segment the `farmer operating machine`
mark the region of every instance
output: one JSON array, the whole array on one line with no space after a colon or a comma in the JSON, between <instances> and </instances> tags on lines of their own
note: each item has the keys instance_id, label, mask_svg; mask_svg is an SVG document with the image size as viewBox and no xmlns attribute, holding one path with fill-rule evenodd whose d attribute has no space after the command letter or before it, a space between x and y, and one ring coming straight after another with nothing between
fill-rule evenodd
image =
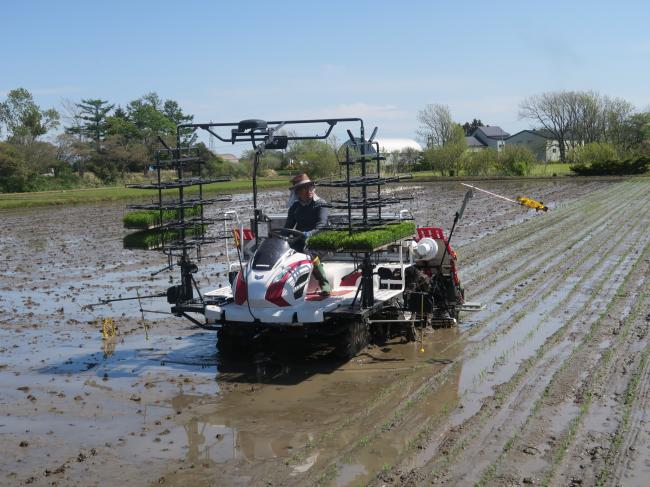
<instances>
[{"instance_id":1,"label":"farmer operating machine","mask_svg":"<svg viewBox=\"0 0 650 487\"><path fill-rule=\"evenodd\" d=\"M179 124L176 148L166 146L157 156L158 181L135 187L157 191L157 201L149 205L136 205L131 208L157 212L159 225L152 230L158 238L153 241L169 257L165 270L180 268L180 283L169 288L165 293L173 314L187 318L200 327L218 332L218 348L224 354L249 346L260 337L270 336L310 338L317 337L330 339L336 352L343 357L354 356L371 341L380 343L397 335L413 341L426 326L454 326L461 310L476 310L478 305L466 303L457 271L456 256L448 241L472 194L469 190L447 238L442 228L417 226L408 210L390 211L406 199L384 189L386 185L409 179L409 175L386 175L382 173L384 159L375 140L377 129L367 139L363 121L358 118L274 121L248 120L234 123ZM335 195L327 204L331 211L327 226L307 240L303 251L292 249L295 240L303 237L302 232L284 228L285 216L267 213L258 200L257 180L260 158L265 151L283 149L292 141L309 139L324 140L330 136L335 126L345 126L349 138L338 152L340 176L319 181L317 186L330 188ZM218 215L206 216L208 205L228 198L205 198L203 185L216 180L202 177L202 161L190 144L197 129L205 130L222 142L251 144L254 151L252 191L253 213L249 225L236 210L224 210ZM202 245L224 240L230 285L202 292L195 279ZM323 293L313 272L318 259L322 262L332 290ZM160 168L175 168L176 179L163 182ZM178 189L178 195L170 199L164 189ZM188 191L190 186L197 186L199 191Z\"/></svg>"}]
</instances>

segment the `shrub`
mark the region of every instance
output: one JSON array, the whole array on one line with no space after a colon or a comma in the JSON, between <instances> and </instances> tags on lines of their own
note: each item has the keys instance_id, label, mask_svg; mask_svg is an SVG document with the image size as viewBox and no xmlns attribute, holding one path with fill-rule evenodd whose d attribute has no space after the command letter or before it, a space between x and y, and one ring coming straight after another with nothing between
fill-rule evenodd
<instances>
[{"instance_id":1,"label":"shrub","mask_svg":"<svg viewBox=\"0 0 650 487\"><path fill-rule=\"evenodd\" d=\"M405 221L399 223L391 224L375 229L354 233L350 236L347 231L324 231L313 236L308 239L308 246L315 250L344 251L371 251L381 246L411 235L415 233L416 227L415 223L411 221Z\"/></svg>"},{"instance_id":2,"label":"shrub","mask_svg":"<svg viewBox=\"0 0 650 487\"><path fill-rule=\"evenodd\" d=\"M240 178L249 176L249 171L250 167L243 164L229 161L225 161L218 158L214 158L205 163L205 175L210 177L223 176L230 176L233 178Z\"/></svg>"},{"instance_id":3,"label":"shrub","mask_svg":"<svg viewBox=\"0 0 650 487\"><path fill-rule=\"evenodd\" d=\"M501 174L509 176L524 176L530 173L531 168L536 161L534 154L526 147L515 145L505 145L499 154L495 164L497 171Z\"/></svg>"},{"instance_id":4,"label":"shrub","mask_svg":"<svg viewBox=\"0 0 650 487\"><path fill-rule=\"evenodd\" d=\"M642 174L648 171L650 164L650 157L641 156L627 158L623 160L610 160L595 162L588 164L577 164L570 166L571 171L581 176L604 175L625 175Z\"/></svg>"},{"instance_id":5,"label":"shrub","mask_svg":"<svg viewBox=\"0 0 650 487\"><path fill-rule=\"evenodd\" d=\"M462 164L465 174L471 176L483 176L488 174L496 165L498 154L495 149L488 148L477 151L463 153Z\"/></svg>"},{"instance_id":6,"label":"shrub","mask_svg":"<svg viewBox=\"0 0 650 487\"><path fill-rule=\"evenodd\" d=\"M578 165L588 165L592 163L600 164L609 161L613 161L618 159L618 155L616 150L613 145L603 142L594 142L570 149L568 155L568 159L569 161Z\"/></svg>"}]
</instances>

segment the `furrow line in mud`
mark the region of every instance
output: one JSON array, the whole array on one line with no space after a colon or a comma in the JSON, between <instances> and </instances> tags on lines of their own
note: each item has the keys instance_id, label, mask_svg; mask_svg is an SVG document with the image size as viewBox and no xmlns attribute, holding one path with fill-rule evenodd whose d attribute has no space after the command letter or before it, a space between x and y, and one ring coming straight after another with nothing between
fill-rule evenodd
<instances>
[{"instance_id":1,"label":"furrow line in mud","mask_svg":"<svg viewBox=\"0 0 650 487\"><path fill-rule=\"evenodd\" d=\"M566 453L573 443L582 425L583 420L589 411L595 394L595 389L613 375L618 367L611 367L612 362L616 365L627 360L631 344L629 340L634 322L639 315L643 301L635 298L645 296L647 292L647 283L643 284L646 280L642 278L640 282L640 293L622 294L615 296L623 303L625 298L631 298L636 301L636 305L632 304L628 306L628 314L624 317L622 329L618 330L618 337L615 348L609 348L601 355L596 356L593 365L597 368L584 382L578 392L578 397L585 388L584 395L586 399L580 409L580 413L569 423L568 431L555 452L551 466L544 480L544 485L549 485L556 475L557 468L564 458ZM596 340L592 340L588 343L584 342L585 347L600 348ZM601 336L611 334L612 330L604 328L596 331L601 331ZM648 246L640 258L648 253ZM646 275L650 270L646 267L645 271ZM580 361L581 367L584 366L584 361ZM612 308L617 304L613 303ZM634 380L634 375L630 378Z\"/></svg>"},{"instance_id":2,"label":"furrow line in mud","mask_svg":"<svg viewBox=\"0 0 650 487\"><path fill-rule=\"evenodd\" d=\"M647 436L647 431L644 425L644 419L647 413L650 393L650 368L647 363L650 355L650 343L644 350L640 358L635 372L628 384L625 396L625 407L622 420L612 442L612 448L605 459L606 467L599 471L597 485L602 486L622 482L625 472L630 470L627 462L622 453L632 451L638 440L639 433L644 431ZM640 404L635 404L635 399L640 399Z\"/></svg>"},{"instance_id":3,"label":"furrow line in mud","mask_svg":"<svg viewBox=\"0 0 650 487\"><path fill-rule=\"evenodd\" d=\"M641 266L644 256L648 251L650 245L646 244L629 273L623 280L597 319L583 336L578 346L574 347L570 355L554 373L543 392L536 400L529 415L525 421L504 445L500 455L484 472L478 485L485 485L498 478L502 481L509 481L513 479L514 474L498 474L499 467L507 468L518 463L512 461L506 462L508 456L523 451L523 443L528 448L532 442L525 434L534 437L536 432L546 430L539 424L532 424L536 421L545 423L549 417L557 420L557 410L550 411L547 415L541 414L542 408L546 407L554 408L545 404L553 396L566 397L568 384L561 382L562 374L568 374L569 384L571 380L581 380L570 367L580 358L584 358L585 350L589 347L594 345L596 334L603 331L602 325L609 312L617 305L626 303L626 299L634 299L634 294L626 293L621 295L620 291L630 285L629 277L636 268ZM561 459L577 429L580 424L580 419L589 409L591 383L584 393L579 412L567 423L564 435L560 441L550 441L555 445L550 452L546 452L545 456L551 465L544 478L545 483L549 482L553 473L552 466L557 464ZM586 383L592 382L599 377L614 356L613 350L604 353L597 371L589 376ZM586 359L580 362L581 369L585 366ZM541 451L533 446L533 452ZM626 338L628 333L624 332L622 338ZM622 344L620 339L617 344ZM535 478L529 480L534 482Z\"/></svg>"},{"instance_id":4,"label":"furrow line in mud","mask_svg":"<svg viewBox=\"0 0 650 487\"><path fill-rule=\"evenodd\" d=\"M493 407L488 408L484 408L480 411L478 416L467 421L476 423L478 428L483 428L482 420L484 421L505 403L507 398L514 392L516 387L522 380L527 372L535 365L565 336L569 329L569 325L578 319L582 312L588 308L588 303L584 303L567 321L567 322L550 337L546 341L543 346L538 349L535 356L524 361L511 380L496 387L495 401ZM452 440L452 445L446 445L452 450L445 460L444 464L450 464L454 456L467 449L472 438L467 438L471 433L467 431L467 422L464 426L466 431L463 434L466 440ZM559 363L561 352L566 353L573 346L571 341L563 343L563 349L558 351L556 355L551 355L550 359L555 360L556 367ZM551 369L551 364L547 364L543 370L547 372ZM446 465L442 465L439 469L439 474L446 469ZM525 381L519 388L524 388L527 384ZM624 254L618 261L622 261L625 259ZM599 287L604 287L604 280ZM598 292L598 288L593 291Z\"/></svg>"},{"instance_id":5,"label":"furrow line in mud","mask_svg":"<svg viewBox=\"0 0 650 487\"><path fill-rule=\"evenodd\" d=\"M418 391L416 395L410 396L407 400L403 402L403 406L401 410L396 411L396 416L404 416L404 412L409 409L411 404L413 404L415 398L416 401L421 399L424 391ZM428 385L428 391L435 390L436 386L439 382L443 381L445 376L449 373L449 368L444 369L429 380ZM382 425L379 429L375 429L374 433L370 436L375 439L385 432L386 428ZM592 266L592 269L596 268ZM364 442L368 444L368 441Z\"/></svg>"},{"instance_id":6,"label":"furrow line in mud","mask_svg":"<svg viewBox=\"0 0 650 487\"><path fill-rule=\"evenodd\" d=\"M531 273L530 265L535 265L535 271L549 260L553 259L554 255L549 255L545 245L539 243L539 235L536 231L532 237L538 241L533 250L528 247L519 248L514 254L508 254L508 265L493 265L490 269L496 268L497 272L493 273L486 273L484 269L476 280L464 280L466 284L471 283L469 287L474 295L482 294L488 288L495 294L499 291L521 280L523 276ZM611 217L621 212L619 208L613 208L604 213L597 208L593 213L598 217L594 220L586 220L591 214L581 214L583 224L589 224L587 228L581 227L579 233L572 234L570 238L562 238L560 245L555 248L556 258L561 259L561 254L577 245L586 245L585 237L591 234L597 228L604 223L611 221ZM550 233L544 234L544 242L554 242L556 238L567 234L567 226L575 225L572 221L567 225L554 225ZM512 264L518 257L522 262L512 269ZM507 276L507 280L500 279L500 274ZM640 195L644 189L642 188L635 194ZM494 286L495 278L498 283L498 287Z\"/></svg>"},{"instance_id":7,"label":"furrow line in mud","mask_svg":"<svg viewBox=\"0 0 650 487\"><path fill-rule=\"evenodd\" d=\"M533 222L540 226L537 227L541 231L555 224L555 222L551 222L545 218L541 221L529 220L519 225L505 228L497 234L489 235L478 241L469 243L463 247L466 253L475 260L485 259L485 253L492 255L491 251L498 250L498 239L505 233L513 240L523 245L531 241L533 237L525 227ZM593 210L594 206L600 206L600 202L608 202L617 197L618 189L618 185L601 189L584 196L577 200L580 205L579 211L589 211ZM564 206L560 209L553 210L552 213L558 219L563 220L567 218L571 218L580 221L580 215L576 210L575 201ZM623 184L632 184L636 181L629 181Z\"/></svg>"},{"instance_id":8,"label":"furrow line in mud","mask_svg":"<svg viewBox=\"0 0 650 487\"><path fill-rule=\"evenodd\" d=\"M650 282L642 275L640 280L645 282L637 297L633 310L622 325L620 330L613 330L618 335L631 335L618 359L609 370L605 381L593 388L590 395L593 399L589 410L571 445L557 469L553 480L570 478L588 485L606 485L610 482L620 482L623 469L636 474L636 470L625 465L628 455L635 450L633 446L639 435L646 432L642 424L645 420L650 400L650 368L646 367L650 346L648 339L650 306L646 300L650 291ZM590 455L590 461L584 461L584 454Z\"/></svg>"},{"instance_id":9,"label":"furrow line in mud","mask_svg":"<svg viewBox=\"0 0 650 487\"><path fill-rule=\"evenodd\" d=\"M540 281L532 285L525 287L523 291L514 296L506 302L502 300L496 311L489 315L480 319L481 325L471 329L467 335L472 336L480 333L485 337L492 332L494 327L490 327L488 323L493 322L495 325L507 319L510 319L509 324L511 328L514 324L514 317L510 317L514 312L519 311L522 316L525 315L525 309L515 310L511 311L510 301L516 301L519 308L523 308L527 303L524 299L528 297L533 297L535 292L541 287L548 289L553 289L554 282L549 281L550 277L546 274L544 282ZM561 267L566 259L566 256L559 256L559 262L551 269L544 270L546 272ZM595 253L599 248L595 245L588 254L582 256L578 263L582 261ZM601 227L598 233L591 237L594 238L608 231L605 227ZM565 273L555 277L555 282L559 282L565 278L566 270ZM533 269L519 277L524 279L533 273ZM556 253L548 255L546 261L550 260L556 257ZM571 248L572 252L579 253L577 248ZM622 209L619 207L616 212L620 213ZM486 270L485 274L490 274L490 270ZM505 333L509 329L501 329ZM625 208L627 210L634 211L634 209ZM502 319L496 320L497 316ZM482 299L485 296L478 296ZM533 302L527 305L532 306ZM541 270L541 265L537 271Z\"/></svg>"},{"instance_id":10,"label":"furrow line in mud","mask_svg":"<svg viewBox=\"0 0 650 487\"><path fill-rule=\"evenodd\" d=\"M535 241L535 233L530 231L530 226L535 226L535 231L540 232L559 223L567 224L579 222L585 213L590 213L601 207L607 207L608 203L617 198L620 189L618 185L612 188L603 189L581 199L561 209L553 212L554 218L541 221L534 219L529 220L517 226L513 226L503 229L498 233L468 244L462 247L463 253L463 260L467 260L466 272L472 273L474 268L480 269L484 266L499 258L498 252L502 246L502 240L510 240L512 248L525 247ZM576 204L580 205L579 211L576 211ZM625 184L634 184L633 181Z\"/></svg>"},{"instance_id":11,"label":"furrow line in mud","mask_svg":"<svg viewBox=\"0 0 650 487\"><path fill-rule=\"evenodd\" d=\"M485 267L489 265L491 269L497 269L505 274L525 271L530 262L546 254L546 245L550 242L554 242L560 237L562 249L571 248L567 243L565 235L571 234L571 243L580 241L572 234L578 219L580 223L580 234L586 235L600 224L604 224L621 210L614 205L610 205L618 195L614 194L608 198L604 198L586 207L581 206L579 211L571 210L576 218L557 222L557 218L553 215L545 215L551 221L549 225L543 225L543 229L535 226L536 220L531 220L522 225L528 226L525 246L521 245L507 234L507 230L501 235L498 243L501 248L506 247L510 252L501 254L496 257L489 256L471 262L470 269L464 268L462 273L464 281L472 292L480 292L493 284L492 275L485 272ZM638 196L642 195L645 189L642 184L637 188L629 188ZM517 257L523 261L516 267L512 268L513 262ZM544 234L544 240L539 237L542 230L548 230ZM471 271L472 266L477 266L478 271ZM586 224L591 225L588 229L581 228ZM476 278L472 277L472 273L478 273ZM481 287L480 284L488 282Z\"/></svg>"},{"instance_id":12,"label":"furrow line in mud","mask_svg":"<svg viewBox=\"0 0 650 487\"><path fill-rule=\"evenodd\" d=\"M505 312L510 313L511 303L515 301L520 308L525 304L522 299L533 294L540 287L549 287L549 277L547 273L562 266L566 260L566 256L557 252L553 254L548 254L538 265L531 269L526 270L517 277L520 280L524 280L543 270L544 274L544 281L539 280L533 284L528 285L506 300L497 300L495 295L490 301L494 303L498 302L499 306L491 315L481 317L481 322L486 323L493 320L497 316ZM597 226L599 222L595 222L588 234L591 237L579 246L574 246L569 249L574 253L579 253L580 247L593 240L599 244L592 247L590 254L598 250L601 243L597 241L597 237L606 233L608 229L601 226L595 234L592 229ZM469 335L474 335L480 332L485 326L472 329ZM486 275L492 274L490 269L485 271ZM484 300L487 296L479 296L480 300ZM628 207L625 211L635 211ZM621 208L618 208L617 213L621 213ZM543 269L547 263L549 267ZM482 316L479 312L476 316Z\"/></svg>"},{"instance_id":13,"label":"furrow line in mud","mask_svg":"<svg viewBox=\"0 0 650 487\"><path fill-rule=\"evenodd\" d=\"M568 278L582 267L588 266L581 278L583 280L590 276L596 269L595 265L590 265L590 259L604 251L608 252L628 236L622 233L609 249L594 246L589 253L580 256L573 264L558 275L551 278L546 274L544 281L539 280L535 287L530 286L518 296L517 309L513 306L504 307L503 311L499 310L484 319L484 325L479 329L471 330L470 335L478 335L475 339L481 339L483 348L493 344L517 325L536 307L556 291L556 283L566 283ZM570 299L577 290L579 282L576 282L558 306ZM646 209L640 217L636 214L636 219L629 219L625 223L642 221L649 210ZM508 325L494 328L507 318ZM545 288L541 294L535 294L539 287ZM643 230L637 224L637 230ZM495 326L490 326L491 321ZM476 353L480 349L474 349Z\"/></svg>"}]
</instances>

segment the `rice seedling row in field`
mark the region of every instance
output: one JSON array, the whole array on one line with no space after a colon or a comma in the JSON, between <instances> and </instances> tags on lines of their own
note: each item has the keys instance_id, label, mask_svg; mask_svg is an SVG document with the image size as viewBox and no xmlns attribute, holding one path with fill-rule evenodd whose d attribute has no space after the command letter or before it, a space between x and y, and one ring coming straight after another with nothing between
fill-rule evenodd
<instances>
[{"instance_id":1,"label":"rice seedling row in field","mask_svg":"<svg viewBox=\"0 0 650 487\"><path fill-rule=\"evenodd\" d=\"M474 356L486 348L498 342L498 339L510 331L516 325L529 314L529 312L537 306L545 299L555 292L556 288L547 281L539 283L537 288L530 287L527 293L522 293L516 296L516 300L520 302L525 297L535 297L532 301L526 304L515 314L509 318L507 326L502 326L495 332L481 341L481 348L476 349L470 357ZM565 269L556 280L559 283L564 281L582 266L590 263L590 259L596 255L599 255L598 249L593 245L591 251L581 255L571 268L567 268L563 265L564 261L562 259L556 268ZM598 268L594 265L589 265L582 275L581 280L575 283L562 300L557 303L550 311L546 312L544 316L551 316L559 310L572 299L576 292L580 290L579 283L591 276ZM503 312L501 310L497 310L485 319L486 322L493 321L496 316ZM625 239L627 235L621 235L612 248L613 248ZM539 329L544 321L542 317L535 329ZM538 290L543 287L543 292L539 295ZM580 249L574 249L577 253ZM513 302L515 298L513 295Z\"/></svg>"},{"instance_id":2,"label":"rice seedling row in field","mask_svg":"<svg viewBox=\"0 0 650 487\"><path fill-rule=\"evenodd\" d=\"M521 256L526 257L517 268L511 269L511 273L528 269L530 262L541 255L550 258L544 245L540 245L538 232L543 231L550 227L550 233L545 233L545 240L561 246L557 248L557 254L569 248L581 239L575 237L587 235L596 227L611 221L611 216L618 213L616 205L610 204L618 199L618 189L604 192L592 203L580 203L580 207L568 206L559 211L555 212L552 219L548 218L541 222L536 221L535 231L531 232L527 223L504 230L498 238L491 238L481 239L477 244L472 243L464 248L460 258L472 261L470 265L464 268L465 281L472 284L472 289L480 291L484 288L476 288L477 284L488 281L488 286L494 285L489 275L481 271L476 278L472 276L487 265L511 263L514 258ZM588 228L577 225L595 214L600 218ZM631 185L629 191L636 191L640 195L646 188L642 185ZM504 243L507 238L507 253L502 252ZM572 230L578 226L580 231L577 235ZM479 242L483 242L484 246L478 246ZM567 235L571 235L571 240L567 239Z\"/></svg>"},{"instance_id":3,"label":"rice seedling row in field","mask_svg":"<svg viewBox=\"0 0 650 487\"><path fill-rule=\"evenodd\" d=\"M631 295L619 292L629 284L629 280L625 277L612 295L612 298L584 335L578 345L573 347L570 356L562 362L559 368L553 375L550 381L545 388L541 396L537 398L533 407L525 422L511 437L509 442L514 443L519 439L527 426L538 417L545 400L550 396L552 388L556 385L561 374L567 372L571 365L575 363L579 354L586 347L594 345L593 336L599 330L612 307L620 303ZM568 438L575 434L580 422L573 418L566 431L566 436L558 442L558 447L555 451L554 462L551 467L561 460L562 456L567 449L563 446ZM504 448L501 455L484 472L479 483L483 485L494 478L498 465L504 461L509 449ZM638 255L627 276L629 277L634 270L643 262L643 257L648 251L648 245ZM613 267L617 268L627 256L628 252L623 252ZM582 417L589 409L582 404L578 417ZM602 363L607 362L609 354L604 353ZM599 289L603 287L604 281L602 281L599 287L595 292L600 293ZM550 479L548 472L544 482L547 483ZM591 376L591 381L596 376L598 372ZM585 396L585 403L588 403L588 396ZM599 371L605 370L599 367Z\"/></svg>"},{"instance_id":4,"label":"rice seedling row in field","mask_svg":"<svg viewBox=\"0 0 650 487\"><path fill-rule=\"evenodd\" d=\"M558 342L567 330L565 326L548 339L544 347L540 348L535 356L525 361L510 382L499 386L497 398L498 397L500 403L504 402L506 399L515 388L515 384L519 382L533 366L545 353L553 344ZM466 444L464 441L459 446L459 452L463 449ZM490 414L488 409L486 414ZM447 461L451 461L448 457ZM577 314L574 318L577 318Z\"/></svg>"},{"instance_id":5,"label":"rice seedling row in field","mask_svg":"<svg viewBox=\"0 0 650 487\"><path fill-rule=\"evenodd\" d=\"M600 471L597 476L597 486L600 487L606 485L612 473L613 466L620 455L624 439L629 430L633 406L636 399L639 395L639 391L641 379L647 372L648 357L650 354L650 344L648 344L641 355L639 362L626 388L624 400L624 408L621 421L616 431L614 438L611 443L611 447L607 453L604 461L605 465ZM640 298L647 298L643 293Z\"/></svg>"},{"instance_id":6,"label":"rice seedling row in field","mask_svg":"<svg viewBox=\"0 0 650 487\"><path fill-rule=\"evenodd\" d=\"M432 470L431 475L441 475L456 458L455 457L465 450L478 434L482 424L486 424L492 416L505 402L507 398L531 369L536 364L566 335L571 324L579 319L588 306L585 304L571 316L569 320L547 340L543 346L539 348L535 356L525 361L520 367L511 380L497 387L496 401L492 406L482 409L473 420L473 427L465 428L465 434L449 451L442 461L436 461L436 467ZM518 438L522 428L518 428L506 443L501 456L486 468L483 473L478 485L485 485L497 471L497 465ZM547 396L551 382L549 382L533 406L526 420L528 421L541 406L543 398ZM626 253L624 252L615 266L619 265L625 257ZM604 287L605 282L601 281L600 288ZM617 296L619 291L615 291L612 296ZM546 370L553 370L548 364ZM556 362L560 357L555 357ZM599 293L600 289L594 291ZM555 376L556 372L550 378Z\"/></svg>"},{"instance_id":7,"label":"rice seedling row in field","mask_svg":"<svg viewBox=\"0 0 650 487\"><path fill-rule=\"evenodd\" d=\"M353 451L360 448L370 448L375 442L379 438L384 436L387 432L391 431L402 422L406 412L410 409L427 394L436 390L436 386L432 382L430 386L417 392L415 395L411 396L402 403L402 407L398 408L391 417L390 425L387 428L387 422L381 423L372 434L367 437L367 441L362 445L358 444L353 449ZM435 380L431 381L439 384L445 371L449 371L447 369L435 375ZM432 418L428 425L424 425L424 428L431 428L431 423L435 422L436 418ZM611 243L614 247L619 241Z\"/></svg>"},{"instance_id":8,"label":"rice seedling row in field","mask_svg":"<svg viewBox=\"0 0 650 487\"><path fill-rule=\"evenodd\" d=\"M528 222L505 229L500 234L478 240L465 246L461 257L470 263L464 269L466 273L475 267L479 268L496 260L503 261L503 241L507 237L509 241L509 250L528 247L536 247L538 243L539 233L547 229L569 224L569 220L577 227L586 215L590 215L596 210L604 208L610 208L610 203L619 198L620 186L615 186L592 193L571 204L553 211L553 218L545 218L541 221L535 221L535 232L531 232ZM624 184L629 187L645 187L641 182L634 181Z\"/></svg>"}]
</instances>

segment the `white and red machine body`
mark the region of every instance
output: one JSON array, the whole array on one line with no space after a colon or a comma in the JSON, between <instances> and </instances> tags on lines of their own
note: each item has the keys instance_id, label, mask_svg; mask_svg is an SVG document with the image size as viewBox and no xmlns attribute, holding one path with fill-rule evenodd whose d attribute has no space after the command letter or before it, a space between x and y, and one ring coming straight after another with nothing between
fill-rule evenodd
<instances>
[{"instance_id":1,"label":"white and red machine body","mask_svg":"<svg viewBox=\"0 0 650 487\"><path fill-rule=\"evenodd\" d=\"M362 276L357 264L352 256L339 253L322 256L326 275L331 287L330 295L321 294L318 281L313 275L313 263L311 255L293 250L286 241L278 238L264 238L256 249L251 251L234 277L231 285L205 293L208 298L221 297L220 304L208 304L205 309L206 323L224 325L254 323L261 325L283 325L298 326L309 324L323 323L359 302L359 286ZM373 284L375 300L378 306L396 298L405 302L404 294L414 290L407 281L411 271L422 272L430 278L437 270L452 279L454 284L450 297L455 297L453 305L462 305L462 293L452 293L460 284L455 266L456 256L451 248L443 252L446 241L441 228L418 228L418 235L395 242L391 252L385 252L382 261L377 263ZM243 230L244 239L252 243L254 236L249 230ZM236 233L236 244L240 242ZM440 265L444 253L444 262Z\"/></svg>"}]
</instances>

